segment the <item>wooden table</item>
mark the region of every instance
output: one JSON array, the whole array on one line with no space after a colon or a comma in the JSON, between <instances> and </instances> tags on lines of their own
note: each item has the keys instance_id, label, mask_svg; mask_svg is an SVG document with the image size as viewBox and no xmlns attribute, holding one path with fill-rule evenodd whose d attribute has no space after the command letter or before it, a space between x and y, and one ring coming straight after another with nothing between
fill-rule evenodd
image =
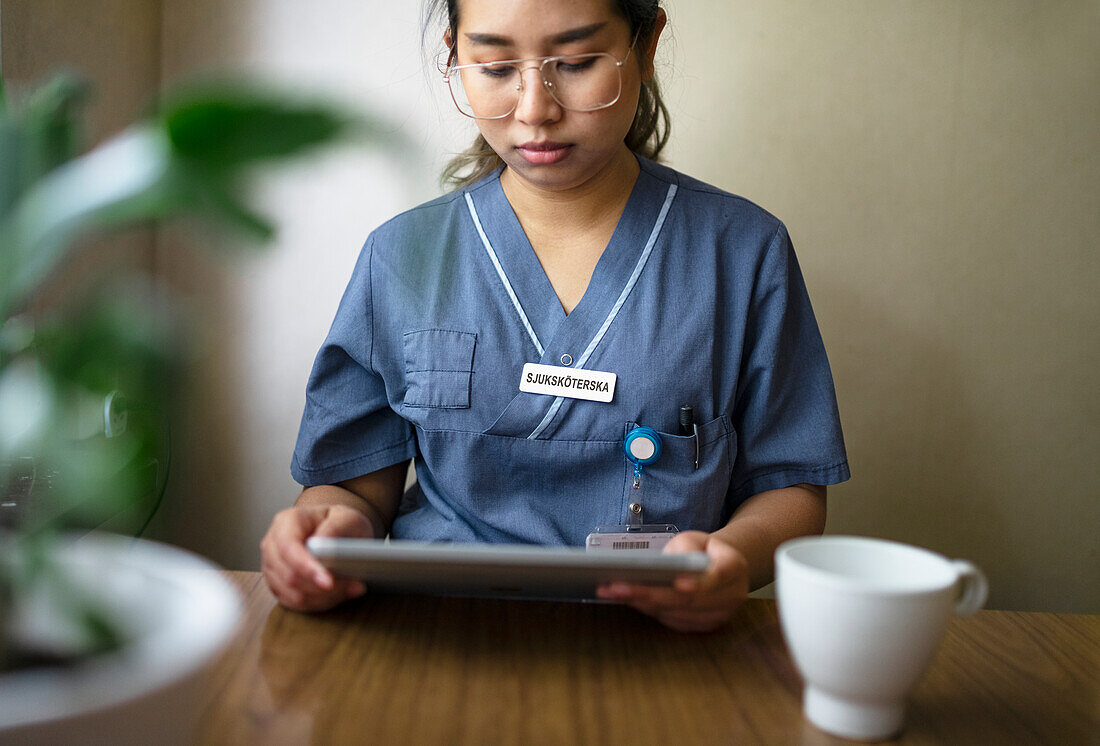
<instances>
[{"instance_id":1,"label":"wooden table","mask_svg":"<svg viewBox=\"0 0 1100 746\"><path fill-rule=\"evenodd\" d=\"M728 628L703 635L674 633L624 607L589 604L373 595L322 615L299 614L277 607L258 573L228 573L244 594L246 609L241 636L212 672L199 727L201 744L353 743L409 744L788 743L849 743L820 732L801 717L801 682L782 639L773 601L749 600ZM938 654L915 691L901 743L1100 743L1100 616L984 611L971 618L952 620Z\"/></svg>"}]
</instances>

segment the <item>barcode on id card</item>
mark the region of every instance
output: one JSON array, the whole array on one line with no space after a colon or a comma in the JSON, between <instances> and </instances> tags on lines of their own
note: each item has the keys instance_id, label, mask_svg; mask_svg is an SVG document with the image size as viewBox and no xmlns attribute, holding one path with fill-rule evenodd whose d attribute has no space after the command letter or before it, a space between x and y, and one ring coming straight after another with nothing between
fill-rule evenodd
<instances>
[{"instance_id":1,"label":"barcode on id card","mask_svg":"<svg viewBox=\"0 0 1100 746\"><path fill-rule=\"evenodd\" d=\"M616 541L612 543L612 550L625 549L648 549L650 545L650 541Z\"/></svg>"}]
</instances>

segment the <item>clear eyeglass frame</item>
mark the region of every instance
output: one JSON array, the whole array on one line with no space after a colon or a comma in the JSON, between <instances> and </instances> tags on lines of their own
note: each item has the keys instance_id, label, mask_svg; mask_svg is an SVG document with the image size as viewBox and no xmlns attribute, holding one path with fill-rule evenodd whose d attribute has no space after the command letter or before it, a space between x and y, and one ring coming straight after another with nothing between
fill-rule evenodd
<instances>
[{"instance_id":1,"label":"clear eyeglass frame","mask_svg":"<svg viewBox=\"0 0 1100 746\"><path fill-rule=\"evenodd\" d=\"M622 92L622 68L634 47L633 42L624 59L620 60L608 52L600 52L494 61L485 63L473 63L462 65L451 65L443 72L443 81L447 86L453 102L461 114L470 118L482 120L494 120L506 118L512 114L518 106L524 89L523 72L533 67L537 69L544 87L557 104L567 111L586 112L596 111L611 107L618 102ZM561 101L555 91L553 83L546 78L544 71L546 64L564 60L578 60L599 57L610 58L615 64L615 68L618 74L618 86L616 94L610 102L593 107L577 108L568 106ZM519 74L519 83L516 87L516 101L507 112L494 116L480 116L464 111L450 81L455 75L466 69L499 67L506 65L514 66Z\"/></svg>"}]
</instances>

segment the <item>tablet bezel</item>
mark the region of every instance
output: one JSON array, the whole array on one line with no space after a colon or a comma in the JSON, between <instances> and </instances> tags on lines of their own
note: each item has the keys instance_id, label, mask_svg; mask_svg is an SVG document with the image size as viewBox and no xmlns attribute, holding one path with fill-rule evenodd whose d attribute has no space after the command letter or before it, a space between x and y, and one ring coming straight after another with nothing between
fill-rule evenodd
<instances>
[{"instance_id":1,"label":"tablet bezel","mask_svg":"<svg viewBox=\"0 0 1100 746\"><path fill-rule=\"evenodd\" d=\"M310 552L335 574L362 580L374 592L411 592L438 595L554 599L595 600L598 585L619 581L667 587L680 575L697 576L704 572L709 562L705 552L670 554L625 550L606 552L589 552L582 548L503 544L459 544L354 538L310 537L306 543Z\"/></svg>"}]
</instances>

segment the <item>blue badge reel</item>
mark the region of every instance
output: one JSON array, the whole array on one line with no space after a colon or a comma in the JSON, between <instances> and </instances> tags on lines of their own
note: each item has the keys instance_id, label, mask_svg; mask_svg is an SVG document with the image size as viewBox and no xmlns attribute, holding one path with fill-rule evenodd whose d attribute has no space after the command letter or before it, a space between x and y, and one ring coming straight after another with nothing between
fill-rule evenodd
<instances>
[{"instance_id":1,"label":"blue badge reel","mask_svg":"<svg viewBox=\"0 0 1100 746\"><path fill-rule=\"evenodd\" d=\"M626 457L634 466L633 481L627 524L615 526L599 526L586 538L586 548L590 551L660 551L678 531L673 524L644 524L641 495L643 468L657 461L662 454L662 441L660 435L650 427L639 426L632 429L624 439L623 450Z\"/></svg>"},{"instance_id":2,"label":"blue badge reel","mask_svg":"<svg viewBox=\"0 0 1100 746\"><path fill-rule=\"evenodd\" d=\"M658 460L662 451L662 442L658 433L650 427L635 427L625 437L623 447L627 459L635 464L633 489L640 489L642 468Z\"/></svg>"}]
</instances>

